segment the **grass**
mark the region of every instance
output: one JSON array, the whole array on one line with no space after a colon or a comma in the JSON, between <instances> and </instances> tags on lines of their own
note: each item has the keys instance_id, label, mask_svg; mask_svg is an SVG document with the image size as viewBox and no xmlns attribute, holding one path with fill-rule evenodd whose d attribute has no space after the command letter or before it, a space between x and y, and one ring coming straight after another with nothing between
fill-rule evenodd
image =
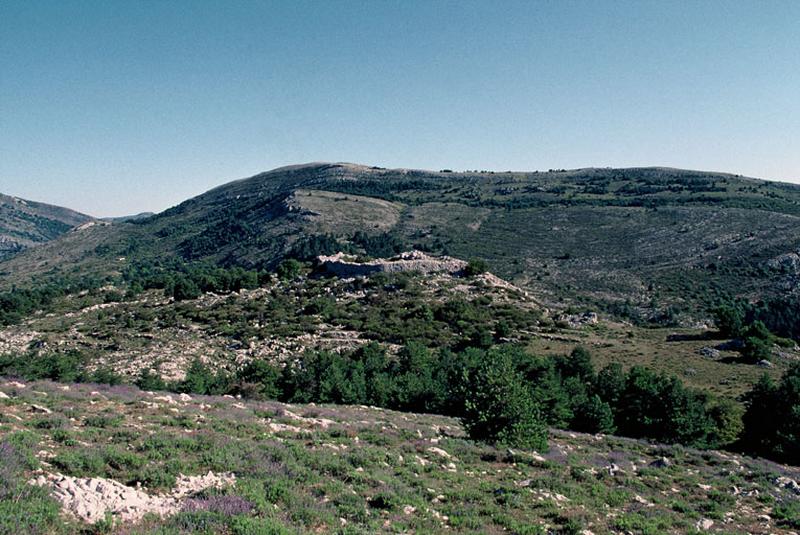
<instances>
[{"instance_id":1,"label":"grass","mask_svg":"<svg viewBox=\"0 0 800 535\"><path fill-rule=\"evenodd\" d=\"M0 444L22 444L21 475L43 470L81 477L106 477L154 491L169 491L179 474L233 471L238 479L234 487L202 493L191 500L181 513L169 518L147 518L135 526L110 525L109 531L123 533L373 533L377 532L530 533L580 533L584 528L600 534L619 529L639 533L690 532L699 519L712 519L733 534L762 529L758 516L776 510L774 533L794 526L797 517L791 492L773 484L778 476L800 477L798 470L720 453L654 445L635 440L552 431L548 452L509 451L466 440L458 423L445 417L407 414L365 407L284 405L276 402L237 401L201 396L176 404L152 401L156 396L123 386L69 385L68 391L53 383L41 382L14 389L0 381L0 389L12 397L0 402L4 414L15 416L0 425ZM14 533L49 533L58 511L43 491L28 486L16 510L3 502L10 519L26 516L27 527ZM41 418L27 410L31 402L41 403L41 393L45 393L53 417L67 421L61 429L30 424ZM110 413L119 415L116 426L94 427L86 424ZM300 432L270 432L269 422L291 422ZM648 463L665 456L672 460L668 468L650 468ZM177 416L192 425L163 426L164 419ZM61 531L78 532L78 524L66 523ZM448 460L430 448L441 448L451 456ZM317 423L321 418L333 421L326 428Z\"/></svg>"}]
</instances>

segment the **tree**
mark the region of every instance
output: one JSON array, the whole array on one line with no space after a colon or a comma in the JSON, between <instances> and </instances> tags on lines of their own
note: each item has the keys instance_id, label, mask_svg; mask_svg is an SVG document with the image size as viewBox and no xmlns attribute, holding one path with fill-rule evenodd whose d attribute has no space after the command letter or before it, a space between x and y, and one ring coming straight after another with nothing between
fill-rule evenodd
<instances>
[{"instance_id":1,"label":"tree","mask_svg":"<svg viewBox=\"0 0 800 535\"><path fill-rule=\"evenodd\" d=\"M614 421L614 414L610 405L596 394L584 398L574 409L574 414L573 419L570 425L570 429L577 431L589 433L601 433L608 434L613 433L616 429Z\"/></svg>"},{"instance_id":2,"label":"tree","mask_svg":"<svg viewBox=\"0 0 800 535\"><path fill-rule=\"evenodd\" d=\"M200 288L192 280L182 276L176 278L176 279L172 288L172 296L177 301L195 299L200 296Z\"/></svg>"},{"instance_id":3,"label":"tree","mask_svg":"<svg viewBox=\"0 0 800 535\"><path fill-rule=\"evenodd\" d=\"M566 377L576 377L582 381L587 382L593 382L595 378L595 373L593 365L591 361L591 356L588 350L578 345L571 353L568 357L558 359L557 364L562 374Z\"/></svg>"},{"instance_id":4,"label":"tree","mask_svg":"<svg viewBox=\"0 0 800 535\"><path fill-rule=\"evenodd\" d=\"M487 262L482 259L477 258L469 260L469 261L464 269L464 274L468 277L473 277L479 275L488 271L489 267Z\"/></svg>"},{"instance_id":5,"label":"tree","mask_svg":"<svg viewBox=\"0 0 800 535\"><path fill-rule=\"evenodd\" d=\"M547 429L540 410L522 376L518 371L510 352L497 348L487 352L470 378L471 396L466 399L464 416L462 421L471 438L504 445L537 449L541 450L547 448Z\"/></svg>"},{"instance_id":6,"label":"tree","mask_svg":"<svg viewBox=\"0 0 800 535\"><path fill-rule=\"evenodd\" d=\"M711 438L709 446L715 448L722 448L733 444L739 439L744 427L742 418L744 410L742 409L741 405L727 398L723 398L715 401L709 408L709 414L714 423L715 430Z\"/></svg>"},{"instance_id":7,"label":"tree","mask_svg":"<svg viewBox=\"0 0 800 535\"><path fill-rule=\"evenodd\" d=\"M715 322L717 327L722 335L727 338L738 338L743 334L745 317L744 313L739 307L732 305L724 305L714 310Z\"/></svg>"},{"instance_id":8,"label":"tree","mask_svg":"<svg viewBox=\"0 0 800 535\"><path fill-rule=\"evenodd\" d=\"M625 389L626 379L622 367L619 363L611 363L600 371L595 381L594 388L597 394L614 409L618 408L620 399Z\"/></svg>"},{"instance_id":9,"label":"tree","mask_svg":"<svg viewBox=\"0 0 800 535\"><path fill-rule=\"evenodd\" d=\"M784 375L778 386L765 374L746 396L747 409L743 417L744 431L740 444L746 452L767 457L779 461L795 463L800 459L800 363L795 363Z\"/></svg>"},{"instance_id":10,"label":"tree","mask_svg":"<svg viewBox=\"0 0 800 535\"><path fill-rule=\"evenodd\" d=\"M297 278L300 274L302 270L302 264L298 260L291 258L282 261L278 266L276 273L281 280L292 280Z\"/></svg>"},{"instance_id":11,"label":"tree","mask_svg":"<svg viewBox=\"0 0 800 535\"><path fill-rule=\"evenodd\" d=\"M240 390L246 390L248 397L252 397L256 399L278 399L281 393L279 385L280 375L280 370L265 360L252 360L241 369L237 375Z\"/></svg>"},{"instance_id":12,"label":"tree","mask_svg":"<svg viewBox=\"0 0 800 535\"><path fill-rule=\"evenodd\" d=\"M770 361L772 357L772 346L770 342L764 339L753 336L746 337L741 352L745 362L752 363L757 363L763 360Z\"/></svg>"}]
</instances>

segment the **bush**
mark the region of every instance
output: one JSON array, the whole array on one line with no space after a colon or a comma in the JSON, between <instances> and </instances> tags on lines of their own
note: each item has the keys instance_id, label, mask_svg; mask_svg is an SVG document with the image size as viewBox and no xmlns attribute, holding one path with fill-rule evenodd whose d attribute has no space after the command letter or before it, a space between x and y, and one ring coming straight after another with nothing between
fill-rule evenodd
<instances>
[{"instance_id":1,"label":"bush","mask_svg":"<svg viewBox=\"0 0 800 535\"><path fill-rule=\"evenodd\" d=\"M201 293L200 289L196 283L190 279L183 277L178 277L175 281L171 289L171 296L177 301L195 299L199 297Z\"/></svg>"},{"instance_id":2,"label":"bush","mask_svg":"<svg viewBox=\"0 0 800 535\"><path fill-rule=\"evenodd\" d=\"M539 408L509 352L501 348L487 352L485 357L471 375L468 381L470 396L466 401L462 421L471 438L504 445L544 450L547 446L547 429Z\"/></svg>"},{"instance_id":3,"label":"bush","mask_svg":"<svg viewBox=\"0 0 800 535\"><path fill-rule=\"evenodd\" d=\"M742 309L734 305L725 305L718 308L714 312L716 326L719 330L721 335L728 338L737 338L741 336L744 329L744 325L745 317Z\"/></svg>"},{"instance_id":4,"label":"bush","mask_svg":"<svg viewBox=\"0 0 800 535\"><path fill-rule=\"evenodd\" d=\"M0 444L0 534L50 534L64 532L63 523L60 519L60 508L58 503L50 497L47 489L27 484L26 479L26 471L35 468L36 460L31 450L32 445L37 442L30 440L30 435L17 433L8 436Z\"/></svg>"},{"instance_id":5,"label":"bush","mask_svg":"<svg viewBox=\"0 0 800 535\"><path fill-rule=\"evenodd\" d=\"M744 431L740 444L746 452L771 458L775 460L794 463L800 458L800 364L795 363L785 374L778 386L765 374L746 396L747 409L743 417Z\"/></svg>"},{"instance_id":6,"label":"bush","mask_svg":"<svg viewBox=\"0 0 800 535\"><path fill-rule=\"evenodd\" d=\"M770 342L761 338L751 336L744 339L744 345L741 351L742 356L745 362L753 364L765 360L770 361L772 357L772 346Z\"/></svg>"},{"instance_id":7,"label":"bush","mask_svg":"<svg viewBox=\"0 0 800 535\"><path fill-rule=\"evenodd\" d=\"M302 270L302 264L296 259L289 258L281 262L278 266L276 273L279 278L283 280L294 280L299 276Z\"/></svg>"},{"instance_id":8,"label":"bush","mask_svg":"<svg viewBox=\"0 0 800 535\"><path fill-rule=\"evenodd\" d=\"M276 399L281 395L281 390L279 385L280 375L280 370L266 361L262 360L253 360L243 367L237 374L237 378L239 393L246 397L250 397L256 399Z\"/></svg>"},{"instance_id":9,"label":"bush","mask_svg":"<svg viewBox=\"0 0 800 535\"><path fill-rule=\"evenodd\" d=\"M464 269L464 274L468 277L473 277L484 273L488 271L489 269L488 263L482 259L476 258L469 261Z\"/></svg>"}]
</instances>

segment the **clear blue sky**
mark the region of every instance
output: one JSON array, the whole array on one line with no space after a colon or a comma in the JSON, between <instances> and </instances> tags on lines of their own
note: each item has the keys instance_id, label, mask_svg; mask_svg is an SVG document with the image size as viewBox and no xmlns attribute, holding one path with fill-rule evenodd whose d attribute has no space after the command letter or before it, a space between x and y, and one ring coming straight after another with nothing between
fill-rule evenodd
<instances>
[{"instance_id":1,"label":"clear blue sky","mask_svg":"<svg viewBox=\"0 0 800 535\"><path fill-rule=\"evenodd\" d=\"M224 182L287 164L311 161L346 161L393 167L518 170L596 166L662 165L725 171L788 181L800 181L800 1L523 1L298 1L272 2L224 1L3 0L0 4L0 192L68 206L99 216L160 210Z\"/></svg>"}]
</instances>

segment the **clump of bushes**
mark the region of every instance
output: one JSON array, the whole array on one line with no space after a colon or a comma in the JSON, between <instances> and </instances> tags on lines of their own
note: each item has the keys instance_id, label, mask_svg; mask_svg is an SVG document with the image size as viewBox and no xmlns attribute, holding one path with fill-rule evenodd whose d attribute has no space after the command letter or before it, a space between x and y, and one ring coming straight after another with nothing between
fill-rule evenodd
<instances>
[{"instance_id":1,"label":"clump of bushes","mask_svg":"<svg viewBox=\"0 0 800 535\"><path fill-rule=\"evenodd\" d=\"M735 442L741 431L741 413L737 405L714 399L707 393L688 388L677 378L654 373L642 367L634 367L626 372L618 365L611 365L597 372L592 365L590 353L578 347L570 355L554 358L536 358L515 345L496 345L485 348L470 347L457 351L447 350L433 351L420 344L409 343L393 358L378 344L372 343L349 353L309 352L280 368L263 361L255 361L235 372L213 371L199 360L192 363L183 382L166 386L178 391L205 394L238 394L259 399L271 398L292 403L321 403L364 404L405 411L443 414L461 418L471 437L488 442L541 449L546 445L546 427L553 427L593 433L612 433L704 448L725 446Z\"/></svg>"},{"instance_id":2,"label":"clump of bushes","mask_svg":"<svg viewBox=\"0 0 800 535\"><path fill-rule=\"evenodd\" d=\"M739 445L742 450L783 462L796 463L800 458L800 364L795 363L784 375L778 385L765 374L746 396L747 409L743 417L744 431Z\"/></svg>"},{"instance_id":3,"label":"clump of bushes","mask_svg":"<svg viewBox=\"0 0 800 535\"><path fill-rule=\"evenodd\" d=\"M740 351L745 362L752 363L771 360L774 345L789 347L794 345L793 340L779 336L772 331L791 336L800 335L800 324L795 327L794 322L800 322L800 319L795 318L790 320L786 318L784 310L761 303L757 305L738 303L732 303L721 306L714 310L715 323L721 335L727 338L737 339L741 341L741 347Z\"/></svg>"}]
</instances>

